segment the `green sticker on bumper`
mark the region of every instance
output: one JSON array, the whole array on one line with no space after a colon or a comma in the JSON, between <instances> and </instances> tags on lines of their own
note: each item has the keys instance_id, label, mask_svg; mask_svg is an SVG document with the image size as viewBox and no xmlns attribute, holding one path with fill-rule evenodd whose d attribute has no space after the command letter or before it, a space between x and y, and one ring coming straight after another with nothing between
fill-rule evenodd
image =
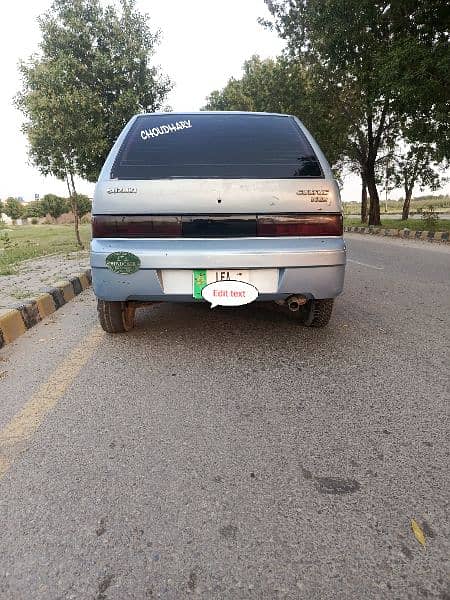
<instances>
[{"instance_id":1,"label":"green sticker on bumper","mask_svg":"<svg viewBox=\"0 0 450 600\"><path fill-rule=\"evenodd\" d=\"M207 285L207 277L206 270L193 270L193 297L196 299L202 299L202 292L203 288Z\"/></svg>"},{"instance_id":2,"label":"green sticker on bumper","mask_svg":"<svg viewBox=\"0 0 450 600\"><path fill-rule=\"evenodd\" d=\"M119 274L132 274L138 271L140 267L140 259L135 255L131 253L127 252L117 252L109 254L106 258L106 266L112 271Z\"/></svg>"}]
</instances>

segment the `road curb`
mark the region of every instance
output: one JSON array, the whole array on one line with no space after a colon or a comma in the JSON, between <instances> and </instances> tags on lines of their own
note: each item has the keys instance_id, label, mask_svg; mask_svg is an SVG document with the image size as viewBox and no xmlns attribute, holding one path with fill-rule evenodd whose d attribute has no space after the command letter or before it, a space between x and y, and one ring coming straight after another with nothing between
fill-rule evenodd
<instances>
[{"instance_id":1,"label":"road curb","mask_svg":"<svg viewBox=\"0 0 450 600\"><path fill-rule=\"evenodd\" d=\"M424 241L435 242L449 243L449 231L443 231L436 232L432 231L418 231L406 229L389 229L378 227L353 227L344 226L344 231L348 232L375 235L393 237L399 237L405 239L416 239Z\"/></svg>"},{"instance_id":2,"label":"road curb","mask_svg":"<svg viewBox=\"0 0 450 600\"><path fill-rule=\"evenodd\" d=\"M60 281L50 288L45 288L38 296L24 301L13 306L5 313L0 316L0 348L13 341L46 317L50 315L83 291L90 287L92 279L90 268L66 280Z\"/></svg>"}]
</instances>

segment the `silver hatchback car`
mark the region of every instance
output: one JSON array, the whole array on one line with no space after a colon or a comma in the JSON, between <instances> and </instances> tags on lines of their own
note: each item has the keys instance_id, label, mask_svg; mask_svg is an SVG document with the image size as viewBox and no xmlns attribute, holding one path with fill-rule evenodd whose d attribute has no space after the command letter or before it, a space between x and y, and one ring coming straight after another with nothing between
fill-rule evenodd
<instances>
[{"instance_id":1,"label":"silver hatchback car","mask_svg":"<svg viewBox=\"0 0 450 600\"><path fill-rule=\"evenodd\" d=\"M334 299L343 289L346 258L340 197L331 169L315 140L296 117L280 114L235 112L138 114L129 121L115 143L105 163L96 186L93 204L91 256L93 287L98 300L99 319L104 330L113 333L127 331L133 327L136 307L156 302L203 302L202 287L218 280L246 281L258 290L257 301L274 301L304 325L322 328L330 320Z\"/></svg>"}]
</instances>

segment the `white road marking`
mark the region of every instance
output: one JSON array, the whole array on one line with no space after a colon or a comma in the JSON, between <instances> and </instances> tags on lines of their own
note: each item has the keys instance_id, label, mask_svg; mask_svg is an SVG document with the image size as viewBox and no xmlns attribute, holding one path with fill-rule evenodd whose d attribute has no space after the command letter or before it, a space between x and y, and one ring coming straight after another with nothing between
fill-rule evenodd
<instances>
[{"instance_id":1,"label":"white road marking","mask_svg":"<svg viewBox=\"0 0 450 600\"><path fill-rule=\"evenodd\" d=\"M385 267L380 267L357 261L352 259L347 259L347 262L351 262L359 265L374 269L379 270L383 270L384 268Z\"/></svg>"}]
</instances>

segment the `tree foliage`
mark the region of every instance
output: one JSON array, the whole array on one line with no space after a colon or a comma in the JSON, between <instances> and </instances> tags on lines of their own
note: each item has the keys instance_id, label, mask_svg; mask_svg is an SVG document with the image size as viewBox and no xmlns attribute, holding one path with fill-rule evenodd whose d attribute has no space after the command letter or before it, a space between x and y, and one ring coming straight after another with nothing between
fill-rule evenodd
<instances>
[{"instance_id":1,"label":"tree foliage","mask_svg":"<svg viewBox=\"0 0 450 600\"><path fill-rule=\"evenodd\" d=\"M91 211L92 207L92 202L88 196L81 194L77 194L76 197L76 201L77 211L80 218Z\"/></svg>"},{"instance_id":2,"label":"tree foliage","mask_svg":"<svg viewBox=\"0 0 450 600\"><path fill-rule=\"evenodd\" d=\"M25 205L23 216L29 218L38 217L44 217L48 215L55 219L71 211L71 205L70 198L61 197L54 194L46 194L41 199L30 202ZM75 197L77 213L80 218L91 211L92 203L88 196L81 194L77 194Z\"/></svg>"},{"instance_id":3,"label":"tree foliage","mask_svg":"<svg viewBox=\"0 0 450 600\"><path fill-rule=\"evenodd\" d=\"M291 106L293 100L299 102L304 94L305 88L305 83L302 71L297 71L284 58L263 60L257 55L244 62L242 79L231 78L222 91L213 91L207 99L206 110L235 110L265 112L286 112L287 108ZM291 92L295 87L295 95Z\"/></svg>"},{"instance_id":4,"label":"tree foliage","mask_svg":"<svg viewBox=\"0 0 450 600\"><path fill-rule=\"evenodd\" d=\"M133 114L144 111L154 111L160 107L171 86L170 81L150 62L160 34L151 31L146 17L135 9L135 0L119 0L120 11L112 5L103 6L99 0L54 0L51 9L38 19L42 37L38 53L20 65L22 88L16 98L16 104L25 116L24 131L28 137L30 158L44 175L53 175L67 182L77 230L75 174L92 182L96 180L107 153L124 125Z\"/></svg>"},{"instance_id":5,"label":"tree foliage","mask_svg":"<svg viewBox=\"0 0 450 600\"><path fill-rule=\"evenodd\" d=\"M388 180L392 183L392 188L403 187L405 196L402 211L402 219L405 220L409 218L410 206L414 188L417 186L422 190L426 187L436 190L441 186L441 179L439 171L439 164L435 161L439 155L434 147L428 144L421 143L403 144L393 150L392 155L388 160L387 167Z\"/></svg>"},{"instance_id":6,"label":"tree foliage","mask_svg":"<svg viewBox=\"0 0 450 600\"><path fill-rule=\"evenodd\" d=\"M58 196L54 194L45 194L42 199L38 201L38 206L40 210L41 214L40 216L45 216L49 214L52 218L56 219L63 214L67 213L70 209L70 204L65 198Z\"/></svg>"},{"instance_id":7,"label":"tree foliage","mask_svg":"<svg viewBox=\"0 0 450 600\"><path fill-rule=\"evenodd\" d=\"M432 136L443 156L447 152L448 144L448 91L446 87L449 65L448 47L445 43L448 20L444 19L446 3L442 0L400 0L396 4L378 0L326 0L265 0L274 20L265 24L276 29L287 42L290 55L302 61L311 78L313 87L329 99L334 106L333 117L347 121L348 135L343 153L350 164L357 164L370 196L369 224L380 224L379 198L376 183L376 172L380 156L392 142L403 124L413 121L421 124L416 130L422 139ZM427 87L429 73L432 77L432 86Z\"/></svg>"},{"instance_id":8,"label":"tree foliage","mask_svg":"<svg viewBox=\"0 0 450 600\"><path fill-rule=\"evenodd\" d=\"M46 213L44 213L41 204L41 200L35 200L28 203L24 206L24 212L23 216L26 218L37 218L45 216Z\"/></svg>"},{"instance_id":9,"label":"tree foliage","mask_svg":"<svg viewBox=\"0 0 450 600\"><path fill-rule=\"evenodd\" d=\"M18 219L22 217L24 212L24 208L21 202L16 198L12 197L8 197L5 202L3 206L3 212L9 217L14 220Z\"/></svg>"},{"instance_id":10,"label":"tree foliage","mask_svg":"<svg viewBox=\"0 0 450 600\"><path fill-rule=\"evenodd\" d=\"M282 56L275 59L261 59L257 54L243 64L243 76L239 79L231 78L223 89L212 91L203 110L234 110L285 113L296 115L314 135L333 167L339 167L342 157L342 150L347 134L346 126L342 119L332 118L333 108L325 97L314 87L307 71L299 60Z\"/></svg>"}]
</instances>

